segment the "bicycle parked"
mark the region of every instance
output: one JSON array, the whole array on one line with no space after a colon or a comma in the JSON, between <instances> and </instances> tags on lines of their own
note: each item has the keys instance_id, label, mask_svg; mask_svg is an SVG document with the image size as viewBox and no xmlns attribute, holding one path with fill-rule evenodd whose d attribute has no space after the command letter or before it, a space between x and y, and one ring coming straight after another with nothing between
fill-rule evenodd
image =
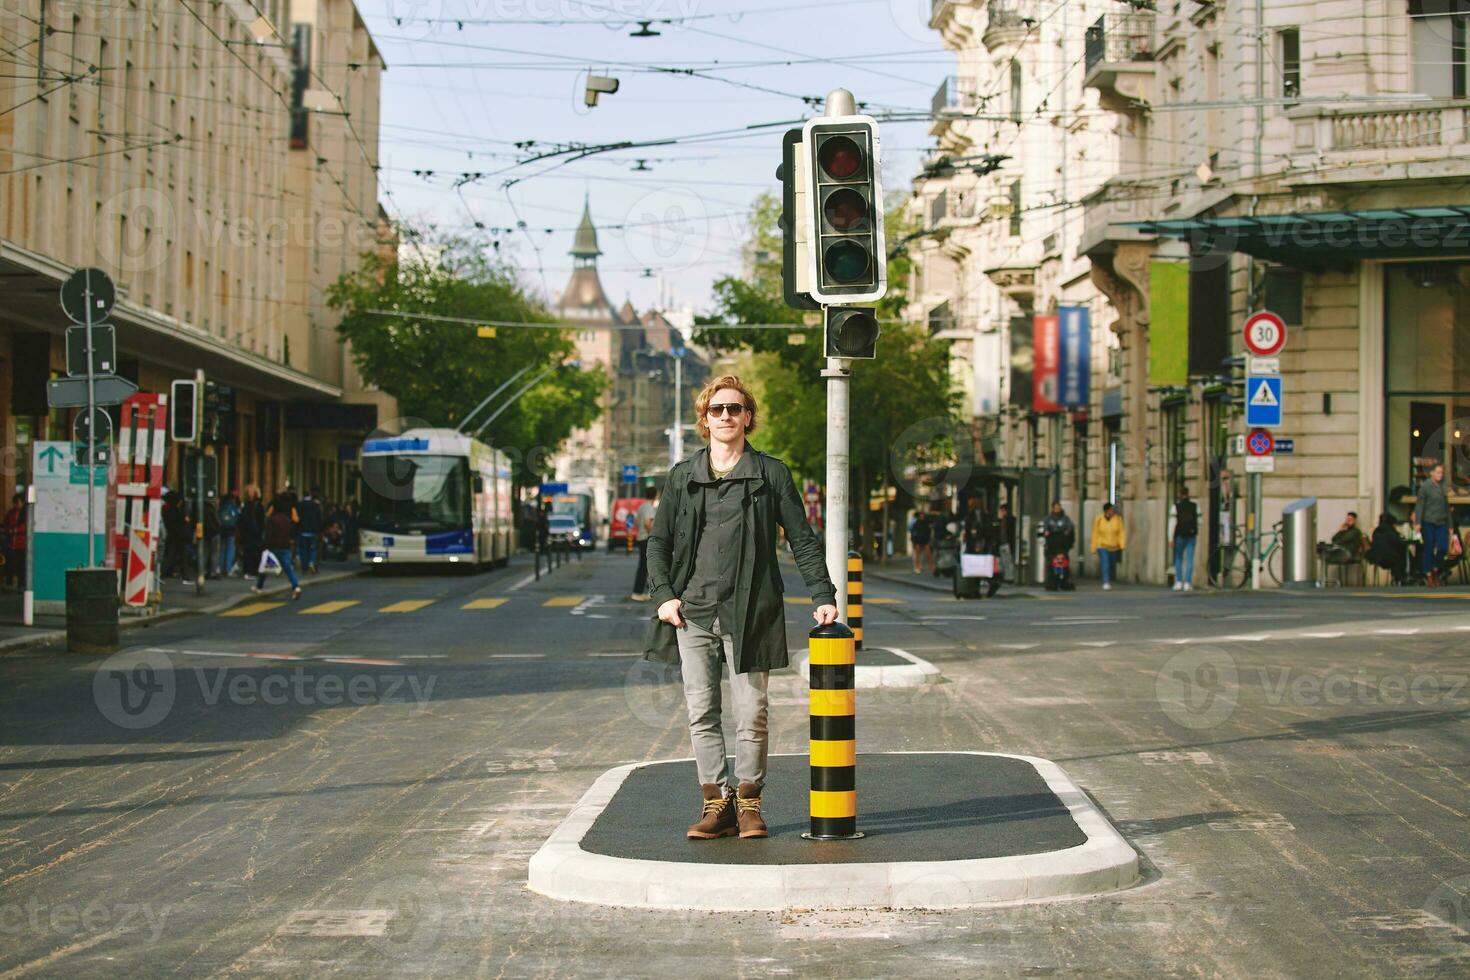
<instances>
[{"instance_id":1,"label":"bicycle parked","mask_svg":"<svg viewBox=\"0 0 1470 980\"><path fill-rule=\"evenodd\" d=\"M1259 561L1263 572L1279 587L1282 583L1281 571L1282 561L1282 522L1277 522L1267 534L1255 532L1247 533L1244 543L1220 545L1211 552L1208 565L1209 582L1212 586L1224 589L1245 587L1251 579L1251 544L1257 544L1259 548Z\"/></svg>"}]
</instances>

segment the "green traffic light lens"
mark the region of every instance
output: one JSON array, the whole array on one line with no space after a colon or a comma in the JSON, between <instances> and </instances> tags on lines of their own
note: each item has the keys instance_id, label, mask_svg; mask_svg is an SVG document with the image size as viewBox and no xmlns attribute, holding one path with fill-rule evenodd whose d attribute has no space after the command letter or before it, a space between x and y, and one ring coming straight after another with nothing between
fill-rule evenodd
<instances>
[{"instance_id":1,"label":"green traffic light lens","mask_svg":"<svg viewBox=\"0 0 1470 980\"><path fill-rule=\"evenodd\" d=\"M823 141L818 151L818 161L822 169L829 177L839 180L848 180L858 175L863 165L864 153L855 140L846 136L834 136Z\"/></svg>"},{"instance_id":2,"label":"green traffic light lens","mask_svg":"<svg viewBox=\"0 0 1470 980\"><path fill-rule=\"evenodd\" d=\"M824 203L823 212L828 224L834 229L841 232L849 232L862 226L868 218L868 203L861 193L851 188L840 188L827 197Z\"/></svg>"},{"instance_id":3,"label":"green traffic light lens","mask_svg":"<svg viewBox=\"0 0 1470 980\"><path fill-rule=\"evenodd\" d=\"M824 266L829 276L838 283L849 284L868 279L871 258L866 249L859 243L850 239L835 242L826 249Z\"/></svg>"}]
</instances>

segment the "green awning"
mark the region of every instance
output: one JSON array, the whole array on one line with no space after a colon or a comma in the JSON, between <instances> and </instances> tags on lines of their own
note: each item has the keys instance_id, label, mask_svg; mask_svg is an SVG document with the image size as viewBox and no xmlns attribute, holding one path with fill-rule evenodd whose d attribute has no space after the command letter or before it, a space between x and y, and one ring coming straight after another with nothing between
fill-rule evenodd
<instances>
[{"instance_id":1,"label":"green awning","mask_svg":"<svg viewBox=\"0 0 1470 980\"><path fill-rule=\"evenodd\" d=\"M1298 213L1282 215L1205 217L1122 223L1147 235L1186 240L1197 250L1238 252L1301 268L1318 270L1344 267L1363 259L1403 258L1407 259L1470 256L1470 205L1440 205L1427 207Z\"/></svg>"}]
</instances>

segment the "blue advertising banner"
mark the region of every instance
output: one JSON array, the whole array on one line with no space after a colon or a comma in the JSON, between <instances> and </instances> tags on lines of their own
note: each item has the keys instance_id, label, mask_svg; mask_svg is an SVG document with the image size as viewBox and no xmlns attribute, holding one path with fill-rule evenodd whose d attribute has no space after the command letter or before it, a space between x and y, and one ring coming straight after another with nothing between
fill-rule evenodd
<instances>
[{"instance_id":1,"label":"blue advertising banner","mask_svg":"<svg viewBox=\"0 0 1470 980\"><path fill-rule=\"evenodd\" d=\"M1085 307L1059 307L1058 312L1060 319L1060 403L1067 408L1087 408L1090 398L1090 310Z\"/></svg>"}]
</instances>

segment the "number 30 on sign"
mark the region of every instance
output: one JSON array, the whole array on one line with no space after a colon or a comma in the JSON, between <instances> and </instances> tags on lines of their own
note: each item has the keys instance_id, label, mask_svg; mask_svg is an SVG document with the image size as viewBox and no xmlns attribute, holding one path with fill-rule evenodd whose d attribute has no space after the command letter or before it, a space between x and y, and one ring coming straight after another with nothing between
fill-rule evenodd
<instances>
[{"instance_id":1,"label":"number 30 on sign","mask_svg":"<svg viewBox=\"0 0 1470 980\"><path fill-rule=\"evenodd\" d=\"M1272 357L1279 353L1284 347L1286 339L1286 329L1283 320L1277 315L1268 311L1260 311L1250 316L1245 322L1243 330L1243 338L1246 349L1252 354L1258 357Z\"/></svg>"}]
</instances>

